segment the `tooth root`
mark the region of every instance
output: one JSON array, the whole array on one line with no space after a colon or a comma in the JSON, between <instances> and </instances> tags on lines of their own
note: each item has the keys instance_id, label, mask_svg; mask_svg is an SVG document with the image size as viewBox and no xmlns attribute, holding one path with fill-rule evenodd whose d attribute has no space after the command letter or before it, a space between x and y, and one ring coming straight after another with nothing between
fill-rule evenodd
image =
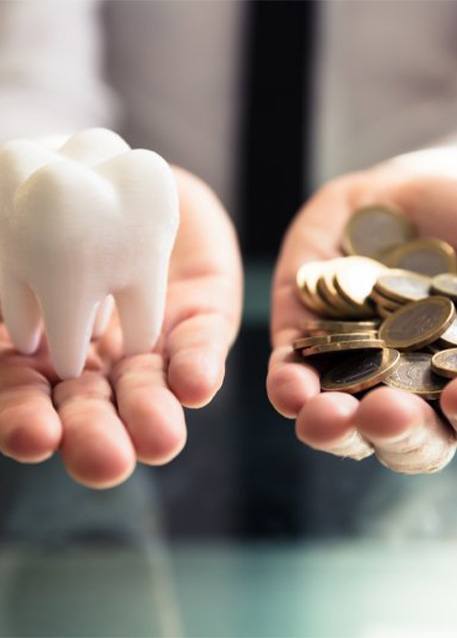
<instances>
[{"instance_id":1,"label":"tooth root","mask_svg":"<svg viewBox=\"0 0 457 638\"><path fill-rule=\"evenodd\" d=\"M156 272L155 281L151 282L150 278L145 278L146 282L141 284L123 289L114 295L122 329L124 354L128 356L145 352L153 348L160 334L164 311L166 287L166 274L162 273ZM151 285L155 282L155 288Z\"/></svg>"},{"instance_id":2,"label":"tooth root","mask_svg":"<svg viewBox=\"0 0 457 638\"><path fill-rule=\"evenodd\" d=\"M81 374L84 366L94 325L98 302L93 300L88 301L75 294L42 294L38 291L38 297L42 307L45 329L48 341L50 355L56 372L61 379L65 379L77 377Z\"/></svg>"},{"instance_id":3,"label":"tooth root","mask_svg":"<svg viewBox=\"0 0 457 638\"><path fill-rule=\"evenodd\" d=\"M32 354L37 349L41 334L41 318L39 305L33 292L28 286L5 272L2 275L1 291L2 311L4 321L12 341L17 350L25 354Z\"/></svg>"},{"instance_id":4,"label":"tooth root","mask_svg":"<svg viewBox=\"0 0 457 638\"><path fill-rule=\"evenodd\" d=\"M98 307L93 330L92 338L96 339L100 337L105 331L108 325L114 306L114 300L112 295L108 295L100 304Z\"/></svg>"}]
</instances>

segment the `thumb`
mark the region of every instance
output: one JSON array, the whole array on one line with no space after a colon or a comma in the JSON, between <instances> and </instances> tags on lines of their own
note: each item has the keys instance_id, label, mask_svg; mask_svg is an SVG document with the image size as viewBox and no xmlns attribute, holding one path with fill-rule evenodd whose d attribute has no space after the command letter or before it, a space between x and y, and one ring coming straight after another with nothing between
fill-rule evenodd
<instances>
[{"instance_id":1,"label":"thumb","mask_svg":"<svg viewBox=\"0 0 457 638\"><path fill-rule=\"evenodd\" d=\"M374 172L372 192L365 192L359 204L364 205L367 198L377 197L377 201L392 201L406 214L417 227L419 234L443 239L453 245L457 245L457 146L447 148L435 148L406 154L395 158L377 167Z\"/></svg>"}]
</instances>

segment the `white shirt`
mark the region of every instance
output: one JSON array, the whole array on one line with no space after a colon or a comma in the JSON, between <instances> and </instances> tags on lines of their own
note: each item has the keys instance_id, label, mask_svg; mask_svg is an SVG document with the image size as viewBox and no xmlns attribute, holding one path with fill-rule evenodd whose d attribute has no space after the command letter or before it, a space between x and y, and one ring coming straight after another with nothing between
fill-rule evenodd
<instances>
[{"instance_id":1,"label":"white shirt","mask_svg":"<svg viewBox=\"0 0 457 638\"><path fill-rule=\"evenodd\" d=\"M243 34L246 4L239 0L227 1L174 0L154 1L120 0L106 2L102 8L95 0L16 0L0 2L0 138L67 132L87 126L105 125L120 129L135 146L150 147L205 178L230 206L233 201L243 63ZM314 122L314 173L316 185L335 175L372 164L404 152L428 145L457 129L457 2L444 0L338 0L319 3L315 117Z\"/></svg>"}]
</instances>

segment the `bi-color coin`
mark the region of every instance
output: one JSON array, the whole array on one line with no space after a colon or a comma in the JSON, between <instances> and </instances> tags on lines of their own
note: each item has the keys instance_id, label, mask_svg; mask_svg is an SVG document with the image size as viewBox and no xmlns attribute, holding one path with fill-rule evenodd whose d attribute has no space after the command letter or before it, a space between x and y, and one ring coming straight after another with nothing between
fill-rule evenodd
<instances>
[{"instance_id":1,"label":"bi-color coin","mask_svg":"<svg viewBox=\"0 0 457 638\"><path fill-rule=\"evenodd\" d=\"M432 281L431 278L414 272L398 269L391 269L390 271L381 274L378 278L375 284L374 289L377 293L393 301L401 303L406 303L410 301L417 301L428 297Z\"/></svg>"},{"instance_id":2,"label":"bi-color coin","mask_svg":"<svg viewBox=\"0 0 457 638\"><path fill-rule=\"evenodd\" d=\"M394 246L412 240L417 234L415 227L399 210L382 204L376 204L361 208L355 211L349 220L344 231L342 245L344 252L349 255L361 255L374 258L378 258L380 254Z\"/></svg>"},{"instance_id":3,"label":"bi-color coin","mask_svg":"<svg viewBox=\"0 0 457 638\"><path fill-rule=\"evenodd\" d=\"M438 352L433 355L431 365L434 372L441 376L452 379L457 377L457 348L452 348Z\"/></svg>"},{"instance_id":4,"label":"bi-color coin","mask_svg":"<svg viewBox=\"0 0 457 638\"><path fill-rule=\"evenodd\" d=\"M321 381L321 386L323 390L330 391L342 391L353 394L368 389L382 382L387 375L394 367L397 363L400 357L400 353L395 350L385 348L381 350L364 350L353 355L338 363L324 374Z\"/></svg>"},{"instance_id":5,"label":"bi-color coin","mask_svg":"<svg viewBox=\"0 0 457 638\"><path fill-rule=\"evenodd\" d=\"M341 342L336 342L308 347L302 350L301 353L303 357L311 357L317 355L336 353L353 350L376 349L383 349L385 344L381 339L362 339L360 340L352 340Z\"/></svg>"},{"instance_id":6,"label":"bi-color coin","mask_svg":"<svg viewBox=\"0 0 457 638\"><path fill-rule=\"evenodd\" d=\"M293 342L293 347L297 352L312 346L334 343L339 343L351 341L370 340L374 340L373 333L363 332L359 333L337 333L326 335L317 335L299 338Z\"/></svg>"},{"instance_id":7,"label":"bi-color coin","mask_svg":"<svg viewBox=\"0 0 457 638\"><path fill-rule=\"evenodd\" d=\"M457 275L450 273L443 273L436 275L432 280L431 285L432 293L437 294L451 298L455 302L457 302Z\"/></svg>"},{"instance_id":8,"label":"bi-color coin","mask_svg":"<svg viewBox=\"0 0 457 638\"><path fill-rule=\"evenodd\" d=\"M374 319L361 321L350 321L326 319L322 319L305 319L303 326L304 331L309 334L351 333L358 332L376 332L381 322L378 318Z\"/></svg>"},{"instance_id":9,"label":"bi-color coin","mask_svg":"<svg viewBox=\"0 0 457 638\"><path fill-rule=\"evenodd\" d=\"M398 246L391 249L379 257L382 262L391 268L408 270L432 277L438 274L448 272L455 273L457 269L457 263L455 251L452 246L441 240L433 238L422 238Z\"/></svg>"},{"instance_id":10,"label":"bi-color coin","mask_svg":"<svg viewBox=\"0 0 457 638\"><path fill-rule=\"evenodd\" d=\"M418 349L437 340L452 323L456 315L454 305L449 299L439 296L433 296L426 299L409 303L390 315L382 324L379 331L379 338L384 340L387 347L402 350Z\"/></svg>"},{"instance_id":11,"label":"bi-color coin","mask_svg":"<svg viewBox=\"0 0 457 638\"><path fill-rule=\"evenodd\" d=\"M385 378L383 382L390 387L410 392L429 400L434 400L438 398L442 390L446 384L446 380L433 372L431 365L432 355L421 352L409 352L402 353L395 367Z\"/></svg>"}]
</instances>

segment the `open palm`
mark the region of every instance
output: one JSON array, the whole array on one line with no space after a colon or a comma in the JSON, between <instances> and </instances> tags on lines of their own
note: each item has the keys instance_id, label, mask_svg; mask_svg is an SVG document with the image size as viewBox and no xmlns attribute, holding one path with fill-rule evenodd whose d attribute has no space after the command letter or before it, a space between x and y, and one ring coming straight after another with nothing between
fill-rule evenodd
<instances>
[{"instance_id":1,"label":"open palm","mask_svg":"<svg viewBox=\"0 0 457 638\"><path fill-rule=\"evenodd\" d=\"M359 207L379 202L399 206L417 226L422 235L440 237L457 247L457 149L434 149L401 157L368 171L346 176L329 183L298 213L285 238L275 273L271 329L273 346L267 383L270 400L279 412L287 417L296 419L296 435L309 446L338 455L360 459L375 453L383 464L394 470L409 473L436 471L448 463L456 451L457 407L457 380L450 382L442 393L441 408L448 421L441 419L430 405L417 396L386 387L374 389L359 400L347 394L335 392L320 393L319 376L312 367L299 361L292 352L291 343L297 336L301 336L307 312L298 299L295 288L295 275L298 268L305 261L331 258L339 255L342 232L351 212Z\"/></svg>"},{"instance_id":2,"label":"open palm","mask_svg":"<svg viewBox=\"0 0 457 638\"><path fill-rule=\"evenodd\" d=\"M222 384L227 353L237 333L241 310L242 280L240 260L234 230L221 204L205 184L185 171L176 168L181 210L181 223L171 261L165 320L161 338L154 352L123 358L120 329L115 312L103 337L92 344L84 372L79 378L63 381L57 379L51 365L45 339L34 356L20 356L13 348L3 324L0 328L0 451L19 461L32 463L43 461L59 450L69 473L79 482L92 487L110 487L123 481L131 474L137 460L149 464L162 464L176 456L185 444L186 430L183 407L200 407L209 402Z\"/></svg>"}]
</instances>

